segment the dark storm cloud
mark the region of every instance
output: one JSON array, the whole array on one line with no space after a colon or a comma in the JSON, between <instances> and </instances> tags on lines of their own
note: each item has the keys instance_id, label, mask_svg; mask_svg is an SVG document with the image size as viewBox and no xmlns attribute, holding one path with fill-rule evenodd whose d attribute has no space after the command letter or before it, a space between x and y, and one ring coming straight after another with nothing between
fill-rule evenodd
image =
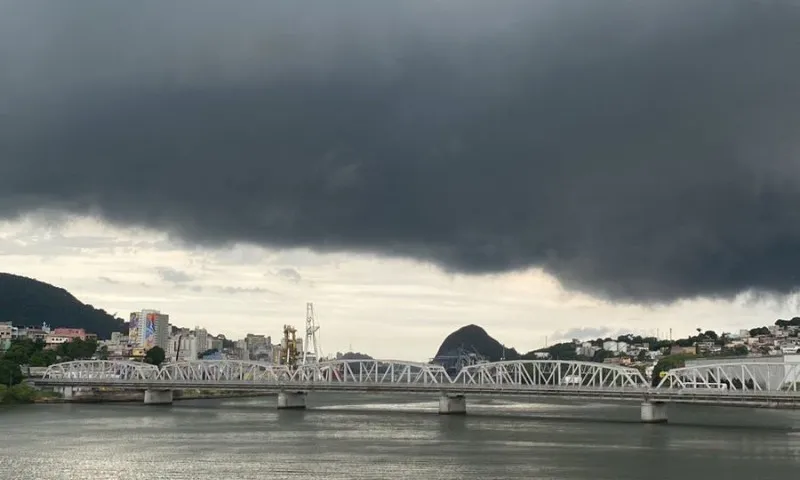
<instances>
[{"instance_id":1,"label":"dark storm cloud","mask_svg":"<svg viewBox=\"0 0 800 480\"><path fill-rule=\"evenodd\" d=\"M545 0L269 1L0 1L0 216L12 217L40 208L95 214L117 223L162 228L190 241L209 245L246 242L279 247L304 246L319 250L367 251L431 261L451 271L483 273L542 266L569 287L620 301L655 302L698 296L730 296L746 290L786 293L800 287L800 145L796 137L800 127L800 9L793 1L705 0Z\"/></svg>"}]
</instances>

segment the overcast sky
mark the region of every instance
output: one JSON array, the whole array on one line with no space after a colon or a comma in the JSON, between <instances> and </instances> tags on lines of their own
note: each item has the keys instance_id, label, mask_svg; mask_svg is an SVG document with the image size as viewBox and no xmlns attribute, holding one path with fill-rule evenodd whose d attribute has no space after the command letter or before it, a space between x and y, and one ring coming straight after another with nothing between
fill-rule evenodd
<instances>
[{"instance_id":1,"label":"overcast sky","mask_svg":"<svg viewBox=\"0 0 800 480\"><path fill-rule=\"evenodd\" d=\"M773 322L777 315L789 316L800 281L800 152L796 132L800 130L800 6L790 0L497 0L409 0L398 2L367 0L179 0L167 3L153 0L0 0L0 204L2 269L57 283L112 312L148 307L165 309L181 324L201 324L234 336L258 329L277 335L284 321L302 324L305 301L318 303L326 345L333 349L353 348L378 355L426 357L450 330L476 322L504 341L525 351L578 327L589 337L605 331L738 327ZM62 221L45 236L31 213Z\"/></svg>"},{"instance_id":2,"label":"overcast sky","mask_svg":"<svg viewBox=\"0 0 800 480\"><path fill-rule=\"evenodd\" d=\"M675 336L691 334L696 327L733 330L774 322L774 318L791 316L796 310L783 302L750 299L685 301L669 307L639 307L613 304L581 294L565 291L554 278L537 270L521 273L482 276L445 274L438 268L415 262L349 254L314 254L304 250L277 251L253 246L218 249L194 249L171 243L164 234L153 231L114 229L91 220L74 219L59 228L41 220L0 223L0 258L3 270L32 277L64 287L85 302L125 316L129 311L154 307L168 313L175 324L190 327L198 325L236 339L248 333L263 333L278 337L285 322L303 328L306 301L315 302L324 353L353 349L381 357L424 360L433 355L444 337L456 328L471 323L479 324L500 340L524 352L542 345L548 339L593 338L625 332L654 334L658 328L664 337L672 327Z\"/></svg>"}]
</instances>

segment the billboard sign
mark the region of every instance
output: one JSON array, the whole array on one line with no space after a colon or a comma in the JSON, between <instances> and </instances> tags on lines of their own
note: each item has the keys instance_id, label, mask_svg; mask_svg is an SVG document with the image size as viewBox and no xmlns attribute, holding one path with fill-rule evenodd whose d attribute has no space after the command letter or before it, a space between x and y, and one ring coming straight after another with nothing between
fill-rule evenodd
<instances>
[{"instance_id":1,"label":"billboard sign","mask_svg":"<svg viewBox=\"0 0 800 480\"><path fill-rule=\"evenodd\" d=\"M152 313L148 313L146 316L145 321L143 326L144 330L144 339L143 346L146 351L156 346L156 324L157 318L156 314Z\"/></svg>"},{"instance_id":2,"label":"billboard sign","mask_svg":"<svg viewBox=\"0 0 800 480\"><path fill-rule=\"evenodd\" d=\"M133 345L139 345L139 341L141 336L140 332L141 324L140 312L133 312L130 314L129 327L129 343Z\"/></svg>"}]
</instances>

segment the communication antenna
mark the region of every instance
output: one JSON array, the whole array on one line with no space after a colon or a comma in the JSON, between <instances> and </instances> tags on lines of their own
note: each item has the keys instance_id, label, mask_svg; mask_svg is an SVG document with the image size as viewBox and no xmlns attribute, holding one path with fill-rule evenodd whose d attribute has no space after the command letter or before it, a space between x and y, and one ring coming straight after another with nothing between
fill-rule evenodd
<instances>
[{"instance_id":1,"label":"communication antenna","mask_svg":"<svg viewBox=\"0 0 800 480\"><path fill-rule=\"evenodd\" d=\"M314 362L319 362L320 351L317 332L320 328L316 324L314 312L313 303L307 303L305 338L303 344L303 354L302 363L307 364L309 354L313 355Z\"/></svg>"}]
</instances>

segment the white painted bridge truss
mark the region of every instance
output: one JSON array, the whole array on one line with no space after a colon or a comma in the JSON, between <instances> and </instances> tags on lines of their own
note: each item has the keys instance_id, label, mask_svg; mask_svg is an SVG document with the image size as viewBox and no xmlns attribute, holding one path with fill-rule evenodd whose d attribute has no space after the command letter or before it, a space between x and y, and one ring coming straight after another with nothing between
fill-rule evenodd
<instances>
[{"instance_id":1,"label":"white painted bridge truss","mask_svg":"<svg viewBox=\"0 0 800 480\"><path fill-rule=\"evenodd\" d=\"M157 379L160 371L158 367L148 364L139 362L121 361L96 360L91 361L72 361L52 365L46 371L43 378L58 379L91 380L104 380L111 379L129 381L137 381L152 380Z\"/></svg>"},{"instance_id":2,"label":"white painted bridge truss","mask_svg":"<svg viewBox=\"0 0 800 480\"><path fill-rule=\"evenodd\" d=\"M201 385L210 387L249 384L253 386L312 389L316 386L343 389L354 387L408 386L418 390L457 389L462 387L466 390L476 389L520 391L541 389L579 391L607 391L691 392L702 393L769 392L800 393L800 364L746 362L709 365L672 369L654 389L637 369L615 365L590 362L549 360L508 361L478 364L465 367L452 378L440 365L388 360L338 360L291 367L251 361L225 360L201 360L171 363L158 367L142 363L126 361L90 361L86 360L55 364L48 368L41 380L43 384L89 385L99 383L129 387L136 384L180 388L181 384Z\"/></svg>"},{"instance_id":3,"label":"white painted bridge truss","mask_svg":"<svg viewBox=\"0 0 800 480\"><path fill-rule=\"evenodd\" d=\"M341 360L308 364L303 366L293 367L256 362L233 360L198 360L166 364L160 369L157 379L168 382L250 382L262 384L299 384L316 383L339 384L386 384L435 385L450 382L444 367L410 362L375 360Z\"/></svg>"},{"instance_id":4,"label":"white painted bridge truss","mask_svg":"<svg viewBox=\"0 0 800 480\"><path fill-rule=\"evenodd\" d=\"M344 386L351 385L379 386L386 385L423 387L452 386L458 385L493 388L515 387L526 388L541 386L578 389L645 387L647 383L638 370L614 365L585 362L546 360L494 362L465 367L452 379L441 365L391 360L336 360L292 367L251 361L227 360L200 360L169 363L159 368L147 364L124 361L86 361L64 362L49 367L43 376L42 381L58 381L78 384L104 380L108 383L145 382L150 384L179 385L183 383L199 384L252 383L257 385L308 386L315 384Z\"/></svg>"},{"instance_id":5,"label":"white painted bridge truss","mask_svg":"<svg viewBox=\"0 0 800 480\"><path fill-rule=\"evenodd\" d=\"M591 389L612 388L645 388L649 384L638 369L593 362L547 360L535 360L533 361L508 361L478 364L464 367L458 373L451 383L466 385L528 386L571 387Z\"/></svg>"},{"instance_id":6,"label":"white painted bridge truss","mask_svg":"<svg viewBox=\"0 0 800 480\"><path fill-rule=\"evenodd\" d=\"M766 362L730 362L707 365L683 367L670 370L659 383L658 389L678 388L685 390L712 390L748 392L800 392L800 363Z\"/></svg>"}]
</instances>

